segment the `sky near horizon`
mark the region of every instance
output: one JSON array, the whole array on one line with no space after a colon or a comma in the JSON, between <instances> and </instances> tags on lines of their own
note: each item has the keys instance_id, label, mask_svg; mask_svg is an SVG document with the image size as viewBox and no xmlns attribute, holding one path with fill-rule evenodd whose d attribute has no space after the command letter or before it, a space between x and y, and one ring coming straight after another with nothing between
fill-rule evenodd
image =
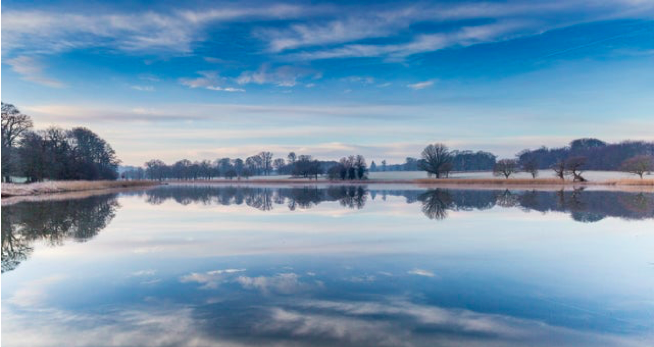
<instances>
[{"instance_id":1,"label":"sky near horizon","mask_svg":"<svg viewBox=\"0 0 654 347\"><path fill-rule=\"evenodd\" d=\"M595 137L612 142L628 139L654 141L654 0L591 1L557 1L319 2L197 1L2 1L2 101L13 104L33 118L37 128L86 126L108 140L125 165L137 165L156 157L169 163L185 158L190 160L245 157L267 149L282 158L290 151L332 160L348 154L362 154L370 160L400 163L408 156L418 157L425 144L442 141L454 149L485 150L509 158L522 149L564 145L576 137Z\"/></svg>"}]
</instances>

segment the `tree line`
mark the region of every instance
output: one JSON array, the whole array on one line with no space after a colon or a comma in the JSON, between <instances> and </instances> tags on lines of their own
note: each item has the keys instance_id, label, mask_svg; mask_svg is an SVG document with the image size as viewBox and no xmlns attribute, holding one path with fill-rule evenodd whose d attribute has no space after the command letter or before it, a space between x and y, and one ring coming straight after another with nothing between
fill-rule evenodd
<instances>
[{"instance_id":1,"label":"tree line","mask_svg":"<svg viewBox=\"0 0 654 347\"><path fill-rule=\"evenodd\" d=\"M123 172L123 177L127 179L174 180L209 180L220 177L228 179L247 179L252 176L276 174L317 180L319 176L327 173L329 179L336 180L362 180L367 178L368 169L364 157L360 155L344 157L337 161L322 161L315 159L310 155L298 155L294 152L289 153L285 158L273 158L273 153L265 151L249 157L244 160L240 158L222 158L214 160L191 161L187 159L180 160L172 164L168 164L158 159L153 159L146 162L143 168L133 168Z\"/></svg>"},{"instance_id":2,"label":"tree line","mask_svg":"<svg viewBox=\"0 0 654 347\"><path fill-rule=\"evenodd\" d=\"M459 166L465 167L469 162L479 163L479 158L488 158L482 162L485 167L491 167L494 175L508 178L512 175L519 172L528 172L534 179L538 176L539 170L550 169L554 171L555 176L563 180L567 177L571 177L573 181L583 182L587 181L582 175L585 170L607 170L628 172L637 175L642 179L644 175L654 171L654 143L641 141L628 141L615 144L609 144L596 139L579 139L571 142L570 146L554 149L542 148L534 151L528 150L521 151L516 157L496 160L494 155L486 152L468 152L450 151L448 147L441 143L430 144L421 152L421 159L415 161L417 167L427 172L429 176L439 178L448 177L452 171L457 171L455 164L458 160ZM413 158L407 158L407 163L414 162ZM474 158L467 162L465 158Z\"/></svg>"},{"instance_id":3,"label":"tree line","mask_svg":"<svg viewBox=\"0 0 654 347\"><path fill-rule=\"evenodd\" d=\"M47 180L94 180L105 179L112 180L118 178L117 167L120 162L111 146L91 130L83 127L64 129L57 127L50 127L44 130L34 131L32 119L27 115L20 112L14 105L2 103L2 178L4 182L11 182L13 177L25 177L28 182L37 182Z\"/></svg>"},{"instance_id":4,"label":"tree line","mask_svg":"<svg viewBox=\"0 0 654 347\"><path fill-rule=\"evenodd\" d=\"M534 150L523 150L513 158L498 159L491 152L451 150L442 143L431 144L425 147L419 158L407 157L405 163L389 165L383 159L380 165L372 161L369 168L362 155L353 155L342 158L338 161L322 161L308 155L297 155L292 151L284 158L274 158L273 153L264 151L244 159L221 158L213 161L208 160L194 161L183 159L169 165L158 159L149 160L142 168L132 168L123 172L122 179L179 180L209 180L220 177L229 179L276 174L313 179L323 175L332 180L362 180L367 178L369 172L384 171L405 171L424 170L431 177L446 178L454 171L492 171L495 175L507 178L520 171L530 173L534 179L538 176L539 170L552 169L561 180L570 177L575 181L586 181L582 174L586 170L619 170L632 173L641 177L654 171L654 142L628 141L612 144L593 138L585 138L572 141L568 146L557 148L542 147ZM32 119L18 110L14 105L2 103L2 181L11 183L12 177L25 177L28 183L49 180L90 180L118 178L118 158L109 144L89 129L81 127L66 130L58 127L52 127L34 132Z\"/></svg>"}]
</instances>

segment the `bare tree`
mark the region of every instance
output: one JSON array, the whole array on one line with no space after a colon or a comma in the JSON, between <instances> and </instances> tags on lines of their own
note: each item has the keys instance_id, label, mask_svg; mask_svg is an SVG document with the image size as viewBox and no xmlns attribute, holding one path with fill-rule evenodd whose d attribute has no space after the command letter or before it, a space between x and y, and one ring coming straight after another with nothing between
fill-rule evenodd
<instances>
[{"instance_id":1,"label":"bare tree","mask_svg":"<svg viewBox=\"0 0 654 347\"><path fill-rule=\"evenodd\" d=\"M259 154L261 168L263 171L265 175L269 175L272 169L273 153L265 151L264 151L260 153Z\"/></svg>"},{"instance_id":2,"label":"bare tree","mask_svg":"<svg viewBox=\"0 0 654 347\"><path fill-rule=\"evenodd\" d=\"M513 174L518 172L518 162L514 159L501 159L495 164L493 172L494 176L503 176L507 179Z\"/></svg>"},{"instance_id":3,"label":"bare tree","mask_svg":"<svg viewBox=\"0 0 654 347\"><path fill-rule=\"evenodd\" d=\"M530 173L532 176L532 178L536 178L538 176L539 170L539 166L538 162L535 158L531 158L522 164L522 169L526 172Z\"/></svg>"},{"instance_id":4,"label":"bare tree","mask_svg":"<svg viewBox=\"0 0 654 347\"><path fill-rule=\"evenodd\" d=\"M22 135L33 127L32 119L27 115L21 113L14 105L10 104L1 103L1 135L2 157L2 175L6 183L11 181L11 174L15 167L14 163L15 159L13 153L18 140Z\"/></svg>"},{"instance_id":5,"label":"bare tree","mask_svg":"<svg viewBox=\"0 0 654 347\"><path fill-rule=\"evenodd\" d=\"M287 157L288 163L290 165L292 165L296 162L297 158L297 154L296 156L295 152L290 152Z\"/></svg>"},{"instance_id":6,"label":"bare tree","mask_svg":"<svg viewBox=\"0 0 654 347\"><path fill-rule=\"evenodd\" d=\"M566 166L564 160L559 160L561 161L557 161L551 168L555 172L555 176L563 180L565 179L566 171Z\"/></svg>"},{"instance_id":7,"label":"bare tree","mask_svg":"<svg viewBox=\"0 0 654 347\"><path fill-rule=\"evenodd\" d=\"M652 156L644 155L640 155L625 160L621 165L620 169L623 171L638 175L642 179L644 174L653 170L654 170L654 160Z\"/></svg>"},{"instance_id":8,"label":"bare tree","mask_svg":"<svg viewBox=\"0 0 654 347\"><path fill-rule=\"evenodd\" d=\"M277 173L280 174L283 169L286 165L285 160L282 158L278 158L273 161L273 166L276 171L277 169Z\"/></svg>"},{"instance_id":9,"label":"bare tree","mask_svg":"<svg viewBox=\"0 0 654 347\"><path fill-rule=\"evenodd\" d=\"M437 176L435 178L441 178L446 171L452 169L446 165L452 161L452 156L447 146L446 145L439 143L427 145L421 154L423 161L420 162L420 169L428 172L428 174Z\"/></svg>"},{"instance_id":10,"label":"bare tree","mask_svg":"<svg viewBox=\"0 0 654 347\"><path fill-rule=\"evenodd\" d=\"M583 167L586 163L586 158L579 156L568 158L565 162L565 169L568 174L573 176L573 181L580 182L586 182L587 180L581 176Z\"/></svg>"}]
</instances>

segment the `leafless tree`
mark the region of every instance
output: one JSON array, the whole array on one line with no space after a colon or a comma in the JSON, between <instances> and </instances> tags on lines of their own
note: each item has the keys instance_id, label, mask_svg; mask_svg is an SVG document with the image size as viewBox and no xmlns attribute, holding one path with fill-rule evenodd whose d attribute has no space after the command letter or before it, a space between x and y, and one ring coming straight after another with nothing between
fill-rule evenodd
<instances>
[{"instance_id":1,"label":"leafless tree","mask_svg":"<svg viewBox=\"0 0 654 347\"><path fill-rule=\"evenodd\" d=\"M559 161L558 161L551 167L554 172L555 172L555 176L563 180L565 179L566 172L566 168L565 161L561 160Z\"/></svg>"},{"instance_id":2,"label":"leafless tree","mask_svg":"<svg viewBox=\"0 0 654 347\"><path fill-rule=\"evenodd\" d=\"M573 181L580 182L586 182L587 180L581 176L583 167L586 163L586 158L579 156L568 158L565 162L565 170L568 174L573 176Z\"/></svg>"},{"instance_id":3,"label":"leafless tree","mask_svg":"<svg viewBox=\"0 0 654 347\"><path fill-rule=\"evenodd\" d=\"M625 160L621 165L621 170L627 172L638 175L642 179L644 174L653 170L654 170L654 160L652 156L644 155L640 155Z\"/></svg>"},{"instance_id":4,"label":"leafless tree","mask_svg":"<svg viewBox=\"0 0 654 347\"><path fill-rule=\"evenodd\" d=\"M10 104L1 103L1 135L2 157L2 175L5 181L6 182L10 182L12 172L15 168L14 150L18 140L22 135L33 127L32 119L27 115L21 113L14 105Z\"/></svg>"},{"instance_id":5,"label":"leafless tree","mask_svg":"<svg viewBox=\"0 0 654 347\"><path fill-rule=\"evenodd\" d=\"M518 164L516 160L512 159L501 159L495 164L493 172L494 176L503 176L507 179L513 174L518 172Z\"/></svg>"},{"instance_id":6,"label":"leafless tree","mask_svg":"<svg viewBox=\"0 0 654 347\"><path fill-rule=\"evenodd\" d=\"M539 172L539 167L538 162L535 158L531 158L533 159L528 160L522 164L522 169L526 172L530 173L532 175L532 179L537 177Z\"/></svg>"},{"instance_id":7,"label":"leafless tree","mask_svg":"<svg viewBox=\"0 0 654 347\"><path fill-rule=\"evenodd\" d=\"M261 166L261 167L265 175L269 175L272 169L273 155L273 153L265 151L264 151L260 153L259 154Z\"/></svg>"},{"instance_id":8,"label":"leafless tree","mask_svg":"<svg viewBox=\"0 0 654 347\"><path fill-rule=\"evenodd\" d=\"M296 156L295 152L290 152L287 157L288 163L290 165L292 165L296 162L297 158L297 154Z\"/></svg>"},{"instance_id":9,"label":"leafless tree","mask_svg":"<svg viewBox=\"0 0 654 347\"><path fill-rule=\"evenodd\" d=\"M282 158L278 158L273 161L273 166L276 171L277 169L278 174L280 173L285 166L286 164L285 160Z\"/></svg>"},{"instance_id":10,"label":"leafless tree","mask_svg":"<svg viewBox=\"0 0 654 347\"><path fill-rule=\"evenodd\" d=\"M423 170L428 172L428 174L437 176L435 178L441 178L445 173L448 168L447 164L452 162L452 156L447 146L440 143L431 144L424 148L421 154L423 161L420 162L420 168Z\"/></svg>"}]
</instances>

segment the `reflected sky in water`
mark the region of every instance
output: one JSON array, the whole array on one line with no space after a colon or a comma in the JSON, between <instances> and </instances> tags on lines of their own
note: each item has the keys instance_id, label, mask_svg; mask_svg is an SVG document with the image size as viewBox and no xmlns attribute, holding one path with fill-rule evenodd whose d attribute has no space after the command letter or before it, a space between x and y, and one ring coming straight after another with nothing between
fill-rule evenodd
<instances>
[{"instance_id":1,"label":"reflected sky in water","mask_svg":"<svg viewBox=\"0 0 654 347\"><path fill-rule=\"evenodd\" d=\"M21 203L2 207L2 346L258 346L262 345L333 346L651 346L654 339L654 194L596 191L533 191L426 189L401 186L387 190L372 186L314 187L268 187L170 186L139 192L101 195L75 200Z\"/></svg>"}]
</instances>

